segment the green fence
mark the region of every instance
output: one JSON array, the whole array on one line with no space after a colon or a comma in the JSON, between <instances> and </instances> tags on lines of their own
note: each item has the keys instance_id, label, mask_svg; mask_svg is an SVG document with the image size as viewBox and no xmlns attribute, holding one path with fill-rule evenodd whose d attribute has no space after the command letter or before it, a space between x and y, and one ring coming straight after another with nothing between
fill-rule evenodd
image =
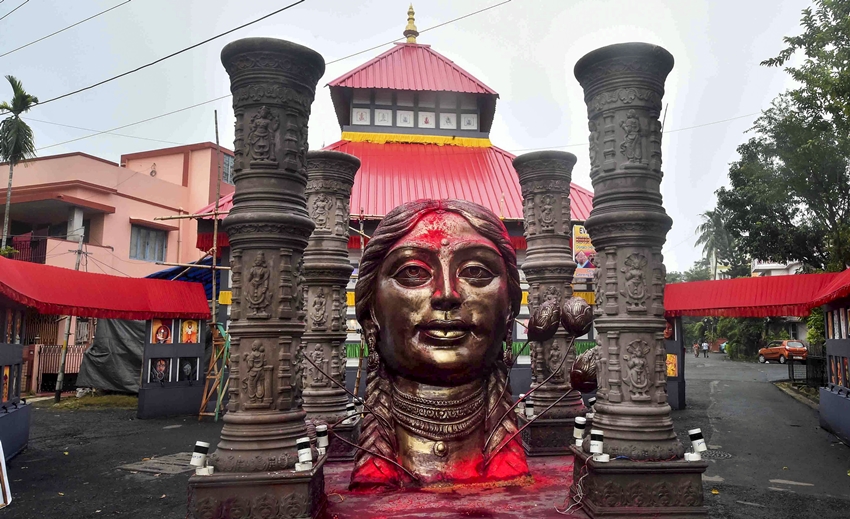
<instances>
[{"instance_id":1,"label":"green fence","mask_svg":"<svg viewBox=\"0 0 850 519\"><path fill-rule=\"evenodd\" d=\"M596 342L592 340L579 340L575 342L575 346L576 356L595 346ZM346 358L357 358L360 346L360 343L346 343ZM515 356L518 356L525 345L525 342L514 342L512 346L513 352ZM368 346L364 345L364 357L368 355ZM524 348L523 355L528 355L528 348Z\"/></svg>"}]
</instances>

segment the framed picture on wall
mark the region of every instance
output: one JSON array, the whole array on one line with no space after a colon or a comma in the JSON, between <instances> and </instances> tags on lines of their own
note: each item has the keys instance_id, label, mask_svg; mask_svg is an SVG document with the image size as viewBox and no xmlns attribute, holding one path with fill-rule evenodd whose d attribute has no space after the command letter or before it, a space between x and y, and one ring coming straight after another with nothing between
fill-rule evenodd
<instances>
[{"instance_id":1,"label":"framed picture on wall","mask_svg":"<svg viewBox=\"0 0 850 519\"><path fill-rule=\"evenodd\" d=\"M154 344L169 344L173 343L173 319L153 319L152 321L150 342Z\"/></svg>"},{"instance_id":2,"label":"framed picture on wall","mask_svg":"<svg viewBox=\"0 0 850 519\"><path fill-rule=\"evenodd\" d=\"M371 121L370 120L370 108L352 108L352 123L355 125L369 125Z\"/></svg>"},{"instance_id":3,"label":"framed picture on wall","mask_svg":"<svg viewBox=\"0 0 850 519\"><path fill-rule=\"evenodd\" d=\"M171 358L151 358L148 363L148 377L147 381L150 383L158 383L171 382Z\"/></svg>"},{"instance_id":4,"label":"framed picture on wall","mask_svg":"<svg viewBox=\"0 0 850 519\"><path fill-rule=\"evenodd\" d=\"M380 126L392 126L392 110L388 109L375 109L375 125Z\"/></svg>"},{"instance_id":5,"label":"framed picture on wall","mask_svg":"<svg viewBox=\"0 0 850 519\"><path fill-rule=\"evenodd\" d=\"M828 378L830 384L835 385L837 381L836 371L835 356L829 356L828 369Z\"/></svg>"},{"instance_id":6,"label":"framed picture on wall","mask_svg":"<svg viewBox=\"0 0 850 519\"><path fill-rule=\"evenodd\" d=\"M200 358L196 357L182 357L178 359L177 381L188 381L190 382L199 380L200 366Z\"/></svg>"},{"instance_id":7,"label":"framed picture on wall","mask_svg":"<svg viewBox=\"0 0 850 519\"><path fill-rule=\"evenodd\" d=\"M418 114L418 128L435 128L435 112L426 112L420 111Z\"/></svg>"},{"instance_id":8,"label":"framed picture on wall","mask_svg":"<svg viewBox=\"0 0 850 519\"><path fill-rule=\"evenodd\" d=\"M457 115L454 113L442 113L440 116L440 129L457 129Z\"/></svg>"},{"instance_id":9,"label":"framed picture on wall","mask_svg":"<svg viewBox=\"0 0 850 519\"><path fill-rule=\"evenodd\" d=\"M14 320L13 315L11 308L6 308L5 325L5 329L3 332L3 337L0 337L0 342L7 343L13 343L13 324Z\"/></svg>"},{"instance_id":10,"label":"framed picture on wall","mask_svg":"<svg viewBox=\"0 0 850 519\"><path fill-rule=\"evenodd\" d=\"M400 127L414 127L414 112L407 110L398 110L396 113L397 120L396 125Z\"/></svg>"},{"instance_id":11,"label":"framed picture on wall","mask_svg":"<svg viewBox=\"0 0 850 519\"><path fill-rule=\"evenodd\" d=\"M845 308L847 309L842 310L847 316L847 325L850 326L850 308ZM850 328L845 328L845 337L846 337L850 338Z\"/></svg>"},{"instance_id":12,"label":"framed picture on wall","mask_svg":"<svg viewBox=\"0 0 850 519\"><path fill-rule=\"evenodd\" d=\"M840 322L840 313L838 310L834 310L833 313L834 314L833 321L834 326L833 337L836 339L841 339L842 337L840 329L841 329Z\"/></svg>"},{"instance_id":13,"label":"framed picture on wall","mask_svg":"<svg viewBox=\"0 0 850 519\"><path fill-rule=\"evenodd\" d=\"M461 128L465 130L478 130L478 114L461 114Z\"/></svg>"},{"instance_id":14,"label":"framed picture on wall","mask_svg":"<svg viewBox=\"0 0 850 519\"><path fill-rule=\"evenodd\" d=\"M843 362L844 382L844 387L850 387L850 361L847 356L842 358Z\"/></svg>"},{"instance_id":15,"label":"framed picture on wall","mask_svg":"<svg viewBox=\"0 0 850 519\"><path fill-rule=\"evenodd\" d=\"M826 312L826 328L825 333L827 339L834 339L833 330L833 312Z\"/></svg>"},{"instance_id":16,"label":"framed picture on wall","mask_svg":"<svg viewBox=\"0 0 850 519\"><path fill-rule=\"evenodd\" d=\"M195 344L199 342L199 321L192 319L186 319L181 322L180 329L180 343L188 343Z\"/></svg>"},{"instance_id":17,"label":"framed picture on wall","mask_svg":"<svg viewBox=\"0 0 850 519\"><path fill-rule=\"evenodd\" d=\"M844 339L848 338L847 333L847 328L846 313L843 309L839 310L840 322L839 332L840 336L839 338Z\"/></svg>"},{"instance_id":18,"label":"framed picture on wall","mask_svg":"<svg viewBox=\"0 0 850 519\"><path fill-rule=\"evenodd\" d=\"M12 376L11 371L11 366L7 365L2 367L2 394L0 394L0 402L7 402L10 398L10 388L12 380L11 379Z\"/></svg>"}]
</instances>

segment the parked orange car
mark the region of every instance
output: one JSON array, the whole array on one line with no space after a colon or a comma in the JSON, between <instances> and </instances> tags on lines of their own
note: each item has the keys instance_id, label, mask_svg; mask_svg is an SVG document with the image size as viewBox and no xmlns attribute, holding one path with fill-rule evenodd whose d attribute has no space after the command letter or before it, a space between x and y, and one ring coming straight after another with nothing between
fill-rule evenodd
<instances>
[{"instance_id":1,"label":"parked orange car","mask_svg":"<svg viewBox=\"0 0 850 519\"><path fill-rule=\"evenodd\" d=\"M795 340L785 340L781 341L773 341L766 347L759 350L758 355L759 362L763 363L769 360L778 360L780 364L785 364L787 360L793 360L806 361L808 352L806 347L802 342Z\"/></svg>"}]
</instances>

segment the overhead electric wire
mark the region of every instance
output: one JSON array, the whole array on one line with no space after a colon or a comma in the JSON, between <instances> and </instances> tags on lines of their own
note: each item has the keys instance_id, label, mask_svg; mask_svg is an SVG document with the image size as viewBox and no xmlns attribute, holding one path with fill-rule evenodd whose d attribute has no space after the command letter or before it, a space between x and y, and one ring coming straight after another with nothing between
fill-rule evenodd
<instances>
[{"instance_id":1,"label":"overhead electric wire","mask_svg":"<svg viewBox=\"0 0 850 519\"><path fill-rule=\"evenodd\" d=\"M231 94L223 96L180 109L108 130L42 147L37 149L38 151L108 133L163 117L169 115L231 97ZM505 0L503 2L469 13L457 18L440 23L422 30L420 34L455 22L503 5L513 0ZM326 62L326 65L333 64L369 51L392 43L398 40L397 39L356 53ZM227 32L232 32L240 28L278 13L280 10L259 19ZM287 9L306 0L302 0L281 10ZM38 104L42 104L59 98L54 98ZM75 93L73 92L59 97L66 97Z\"/></svg>"},{"instance_id":2,"label":"overhead electric wire","mask_svg":"<svg viewBox=\"0 0 850 519\"><path fill-rule=\"evenodd\" d=\"M125 5L132 0L127 0L124 2L114 6L89 17L52 33L42 37L16 48L6 52L0 55L1 58L22 49L49 38L97 17L124 5Z\"/></svg>"},{"instance_id":3,"label":"overhead electric wire","mask_svg":"<svg viewBox=\"0 0 850 519\"><path fill-rule=\"evenodd\" d=\"M297 0L297 1L254 20L192 45L153 61L133 69L71 92L47 99L38 103L33 106L40 106L55 101L72 96L85 91L89 90L147 68L193 49L244 28L296 6L307 0Z\"/></svg>"},{"instance_id":4,"label":"overhead electric wire","mask_svg":"<svg viewBox=\"0 0 850 519\"><path fill-rule=\"evenodd\" d=\"M23 3L16 7L6 14L1 17L0 16L0 20L2 20L9 16L17 10L19 9L29 2L31 0L25 0Z\"/></svg>"},{"instance_id":5,"label":"overhead electric wire","mask_svg":"<svg viewBox=\"0 0 850 519\"><path fill-rule=\"evenodd\" d=\"M725 119L713 121L687 127L679 128L672 130L667 130L663 133L666 134L695 129L727 122L762 114L760 112L756 112L752 113L746 114ZM576 143L537 148L515 149L505 150L512 153L517 152L528 152L573 147L586 146L589 144L585 143Z\"/></svg>"},{"instance_id":6,"label":"overhead electric wire","mask_svg":"<svg viewBox=\"0 0 850 519\"><path fill-rule=\"evenodd\" d=\"M231 95L229 94L206 101L155 116L131 123L85 136L45 146L37 149L39 151L50 148L100 135L109 133L126 128L147 122L207 104L231 97Z\"/></svg>"},{"instance_id":7,"label":"overhead electric wire","mask_svg":"<svg viewBox=\"0 0 850 519\"><path fill-rule=\"evenodd\" d=\"M93 132L96 134L100 134L104 132L98 130L70 125L41 120L29 117L22 117L22 119L46 124L69 128ZM181 142L171 141L137 136L114 133L107 131L110 135L122 137L138 139L149 141L165 143L170 144L181 145L186 143Z\"/></svg>"},{"instance_id":8,"label":"overhead electric wire","mask_svg":"<svg viewBox=\"0 0 850 519\"><path fill-rule=\"evenodd\" d=\"M513 0L505 0L499 3L489 6L453 19L424 29L418 32L421 36L421 34L429 31L484 12L511 2ZM399 41L406 38L405 37L401 37L357 52L349 55L326 62L326 65L333 64L379 48Z\"/></svg>"}]
</instances>

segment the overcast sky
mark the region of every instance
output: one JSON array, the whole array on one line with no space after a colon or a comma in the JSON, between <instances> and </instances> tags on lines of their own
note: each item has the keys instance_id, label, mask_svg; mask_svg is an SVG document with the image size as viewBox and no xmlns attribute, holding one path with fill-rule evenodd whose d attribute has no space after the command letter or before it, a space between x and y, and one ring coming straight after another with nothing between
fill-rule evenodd
<instances>
[{"instance_id":1,"label":"overcast sky","mask_svg":"<svg viewBox=\"0 0 850 519\"><path fill-rule=\"evenodd\" d=\"M736 147L745 141L756 115L778 94L792 85L785 71L758 66L760 61L775 56L782 48L782 36L798 34L800 13L809 0L670 0L666 1L514 0L491 10L422 34L418 40L447 56L500 94L490 140L497 146L518 154L530 149L547 148L569 151L579 156L572 181L590 189L586 113L581 89L571 72L576 61L588 51L616 42L643 41L661 45L673 54L677 62L667 81L664 102L669 104L663 141L664 205L674 222L664 250L668 270L686 270L702 254L693 246L700 213L715 206L714 190L727 183L728 164L737 159ZM32 109L29 115L41 156L80 151L118 162L120 154L214 139L213 110L218 109L222 144L232 148L233 132L230 98L117 131L134 138L106 134L47 148L92 133L40 121L100 130L114 128L229 94L229 81L218 56L228 41L250 36L266 36L292 40L315 49L330 61L402 36L409 0L308 0L294 8L147 69L86 92ZM44 100L122 73L278 9L289 2L265 0L133 0L126 5L44 41L0 58L0 74L17 76L29 92ZM118 4L125 0L32 0L0 23L0 54ZM310 119L310 148L337 141L340 135L326 83L388 49L389 45L327 66ZM414 4L419 31L503 0L417 0ZM5 0L0 3L0 17L25 1ZM11 99L11 88L0 83L0 99ZM738 117L732 121L690 129L686 128Z\"/></svg>"}]
</instances>

